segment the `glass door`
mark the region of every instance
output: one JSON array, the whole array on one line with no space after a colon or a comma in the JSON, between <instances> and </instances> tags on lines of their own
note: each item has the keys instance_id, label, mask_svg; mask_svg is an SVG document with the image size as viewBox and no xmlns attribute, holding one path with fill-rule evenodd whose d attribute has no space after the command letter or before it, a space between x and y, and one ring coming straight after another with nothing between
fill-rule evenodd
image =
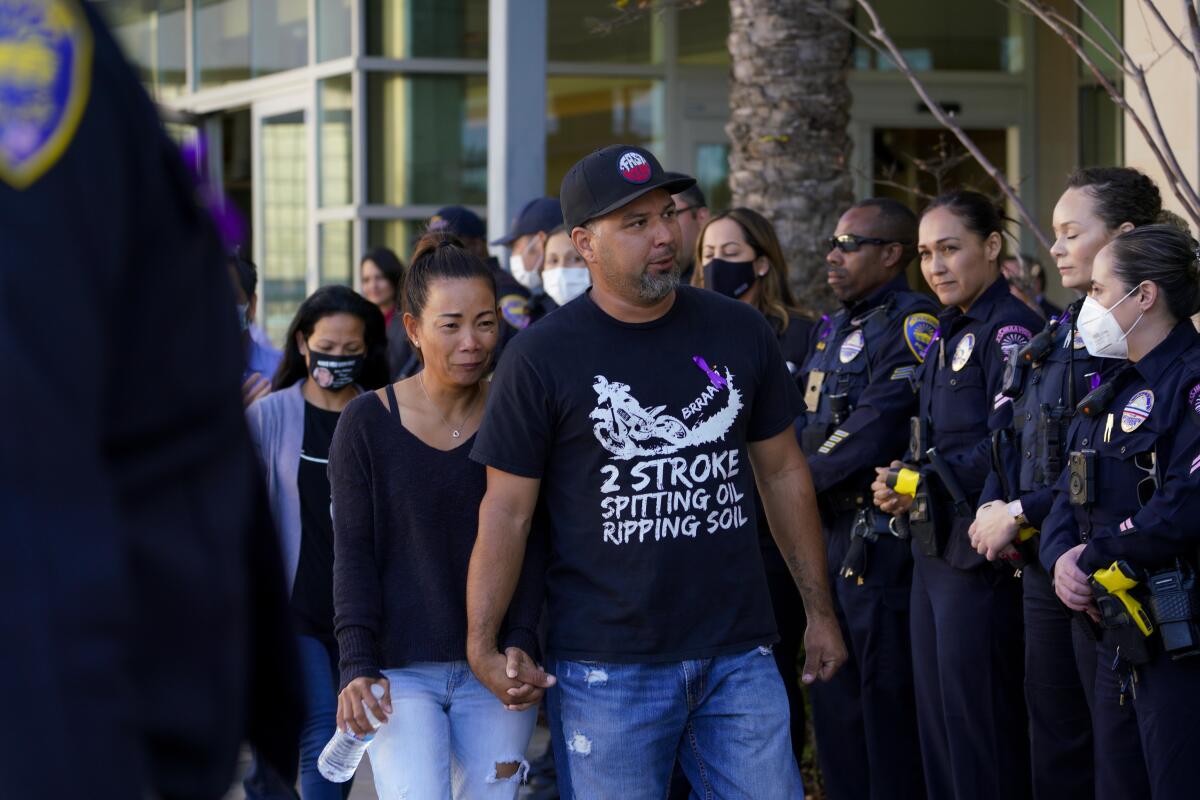
<instances>
[{"instance_id":1,"label":"glass door","mask_svg":"<svg viewBox=\"0 0 1200 800\"><path fill-rule=\"evenodd\" d=\"M313 204L311 102L307 95L297 95L262 101L253 107L253 224L254 258L259 270L259 302L257 318L275 345L280 346L297 307L316 284L314 228L310 223Z\"/></svg>"}]
</instances>

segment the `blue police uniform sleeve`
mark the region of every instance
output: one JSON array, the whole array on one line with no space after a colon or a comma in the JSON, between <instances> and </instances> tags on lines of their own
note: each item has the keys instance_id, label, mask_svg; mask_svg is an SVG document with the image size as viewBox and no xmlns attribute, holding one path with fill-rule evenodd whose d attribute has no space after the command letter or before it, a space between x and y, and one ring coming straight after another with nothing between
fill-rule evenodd
<instances>
[{"instance_id":1,"label":"blue police uniform sleeve","mask_svg":"<svg viewBox=\"0 0 1200 800\"><path fill-rule=\"evenodd\" d=\"M1188 410L1166 437L1159 438L1160 445L1165 444L1170 448L1169 462L1162 474L1162 482L1148 503L1133 515L1115 526L1103 526L1095 530L1080 558L1080 568L1090 572L1109 566L1114 560L1127 559L1134 563L1149 565L1162 562L1194 550L1200 539L1200 527L1194 523L1200 516L1200 421L1195 412ZM1187 397L1179 397L1174 401L1183 404Z\"/></svg>"},{"instance_id":2,"label":"blue police uniform sleeve","mask_svg":"<svg viewBox=\"0 0 1200 800\"><path fill-rule=\"evenodd\" d=\"M897 330L871 359L872 380L864 389L853 412L809 460L814 486L818 492L827 490L866 467L886 466L905 449L909 435L908 419L915 412L916 395L910 378L922 360L910 347L902 330ZM899 319L903 326L906 316Z\"/></svg>"}]
</instances>

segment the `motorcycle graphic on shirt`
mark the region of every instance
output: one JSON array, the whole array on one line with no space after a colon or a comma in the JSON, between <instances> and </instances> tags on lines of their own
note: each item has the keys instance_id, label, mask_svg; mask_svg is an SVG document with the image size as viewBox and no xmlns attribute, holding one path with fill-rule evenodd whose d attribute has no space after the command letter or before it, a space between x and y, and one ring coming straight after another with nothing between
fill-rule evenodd
<instances>
[{"instance_id":1,"label":"motorcycle graphic on shirt","mask_svg":"<svg viewBox=\"0 0 1200 800\"><path fill-rule=\"evenodd\" d=\"M732 374L726 369L723 381L713 381L696 400L682 410L680 417L664 413L666 405L646 407L634 397L629 386L600 375L595 376L593 388L597 395L597 404L588 417L596 421L592 429L598 441L617 461L637 457L667 455L686 448L715 442L725 438L743 406L740 391L734 386ZM725 404L710 415L703 413L711 403L718 402L721 394L725 394ZM689 426L686 421L693 413L704 418Z\"/></svg>"}]
</instances>

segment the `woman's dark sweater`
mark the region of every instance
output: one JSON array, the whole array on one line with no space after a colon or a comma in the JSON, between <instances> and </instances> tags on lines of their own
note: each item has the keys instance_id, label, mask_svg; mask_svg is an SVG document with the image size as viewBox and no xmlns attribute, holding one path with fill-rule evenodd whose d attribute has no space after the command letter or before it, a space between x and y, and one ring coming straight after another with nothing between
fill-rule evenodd
<instances>
[{"instance_id":1,"label":"woman's dark sweater","mask_svg":"<svg viewBox=\"0 0 1200 800\"><path fill-rule=\"evenodd\" d=\"M479 506L486 488L485 467L468 459L474 436L449 452L430 447L402 426L394 401L390 412L372 391L352 400L343 411L330 448L329 465L334 531L334 579L335 631L340 652L340 687L360 676L381 677L380 670L415 662L446 662L466 659L466 583L469 560L476 537ZM538 617L542 606L544 561L538 547L531 547L501 637L501 646L518 646L536 658Z\"/></svg>"}]
</instances>

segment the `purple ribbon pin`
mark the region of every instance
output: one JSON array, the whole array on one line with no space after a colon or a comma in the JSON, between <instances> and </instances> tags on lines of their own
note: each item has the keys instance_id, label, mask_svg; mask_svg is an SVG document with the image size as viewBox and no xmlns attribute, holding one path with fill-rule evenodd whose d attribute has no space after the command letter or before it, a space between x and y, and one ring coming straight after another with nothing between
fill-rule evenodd
<instances>
[{"instance_id":1,"label":"purple ribbon pin","mask_svg":"<svg viewBox=\"0 0 1200 800\"><path fill-rule=\"evenodd\" d=\"M693 361L699 368L705 372L713 386L719 389L724 389L727 385L727 381L707 364L704 358L698 356L694 356Z\"/></svg>"},{"instance_id":2,"label":"purple ribbon pin","mask_svg":"<svg viewBox=\"0 0 1200 800\"><path fill-rule=\"evenodd\" d=\"M1102 377L1099 372L1091 373L1090 384L1091 390L1096 390L1100 385L1102 381Z\"/></svg>"},{"instance_id":3,"label":"purple ribbon pin","mask_svg":"<svg viewBox=\"0 0 1200 800\"><path fill-rule=\"evenodd\" d=\"M831 321L828 314L822 314L820 321L821 325L819 333L819 339L824 339L831 333L832 329Z\"/></svg>"}]
</instances>

